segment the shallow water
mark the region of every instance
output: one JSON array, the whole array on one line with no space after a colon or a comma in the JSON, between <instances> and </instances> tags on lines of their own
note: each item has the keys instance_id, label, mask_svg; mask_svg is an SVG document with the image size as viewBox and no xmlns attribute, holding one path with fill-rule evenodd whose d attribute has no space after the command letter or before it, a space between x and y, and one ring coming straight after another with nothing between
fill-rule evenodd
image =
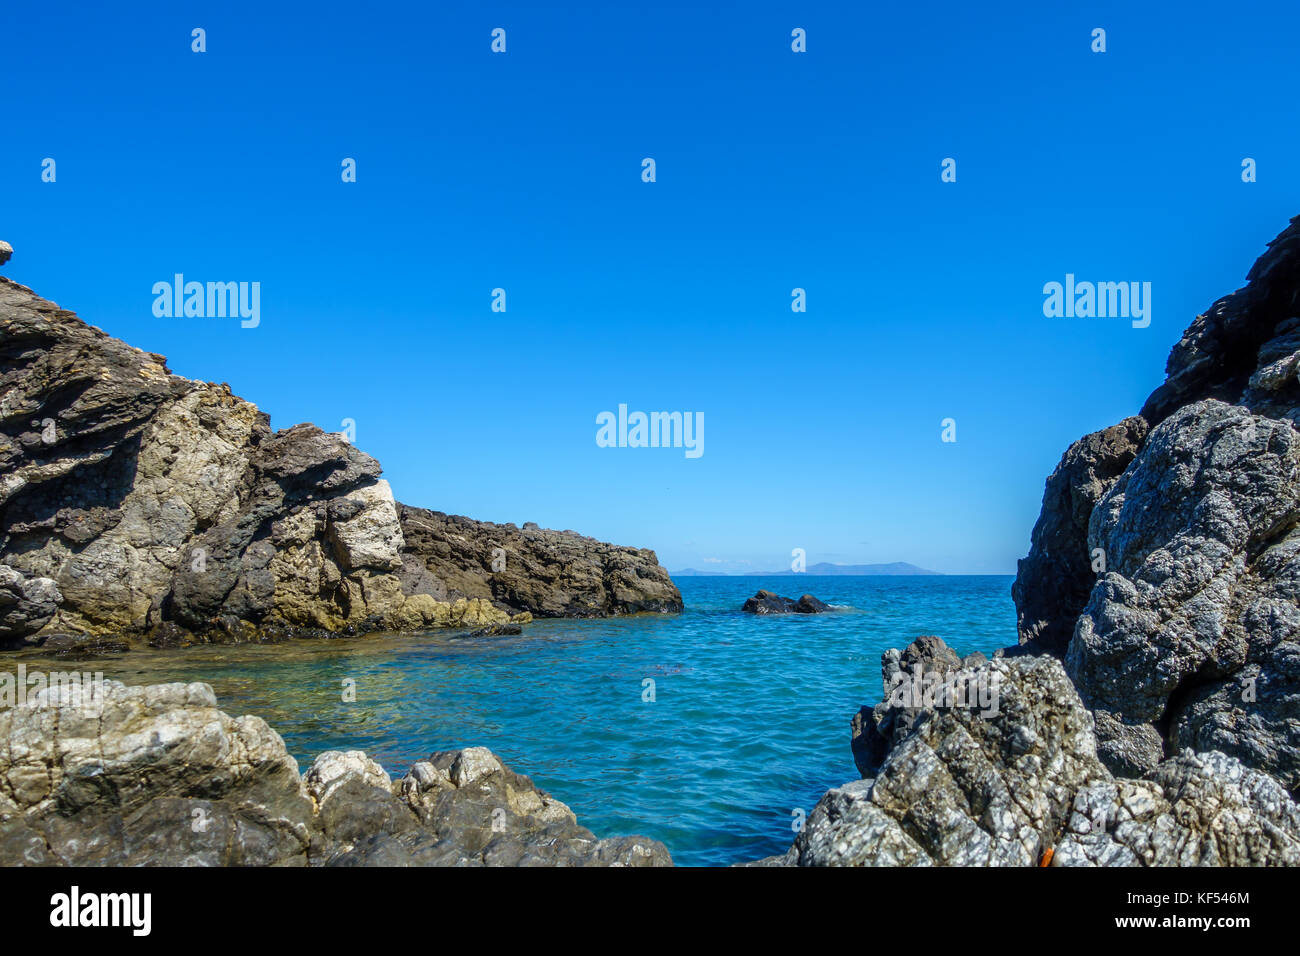
<instances>
[{"instance_id":1,"label":"shallow water","mask_svg":"<svg viewBox=\"0 0 1300 956\"><path fill-rule=\"evenodd\" d=\"M606 620L533 622L521 637L470 640L441 631L418 637L378 636L264 646L200 647L170 651L133 651L118 658L75 664L60 661L59 669L93 670L130 684L199 679L212 685L224 711L262 716L279 732L304 769L325 749L363 749L398 777L412 762L439 750L482 744L575 810L581 822L602 837L636 833L661 839L680 865L720 865L785 852L793 838L793 811L809 812L826 789L857 777L849 746L849 722L858 707L880 699L880 653L927 633L940 635L962 655L1014 644L1016 637L1009 576L805 577L690 577L679 579L686 612ZM796 597L806 591L844 609L831 614L756 617L737 610L760 586ZM344 681L355 681L356 702L344 702Z\"/></svg>"}]
</instances>

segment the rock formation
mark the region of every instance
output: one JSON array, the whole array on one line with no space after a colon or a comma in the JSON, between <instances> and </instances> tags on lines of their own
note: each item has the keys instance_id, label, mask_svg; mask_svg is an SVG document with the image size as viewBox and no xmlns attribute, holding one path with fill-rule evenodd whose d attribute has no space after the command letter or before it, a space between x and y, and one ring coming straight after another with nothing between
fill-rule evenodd
<instances>
[{"instance_id":1,"label":"rock formation","mask_svg":"<svg viewBox=\"0 0 1300 956\"><path fill-rule=\"evenodd\" d=\"M512 524L500 525L399 504L399 517L405 542L403 576L407 593L426 593L441 601L452 595L479 598L507 608L527 611L536 617L601 617L640 612L678 612L683 608L680 593L652 551L612 545L569 531L545 530L530 522L521 529Z\"/></svg>"},{"instance_id":2,"label":"rock formation","mask_svg":"<svg viewBox=\"0 0 1300 956\"><path fill-rule=\"evenodd\" d=\"M151 633L165 624L171 628L160 640L248 640L285 635L488 625L539 616L598 615L681 610L681 596L651 551L611 546L568 532L490 525L398 505L372 457L309 424L272 433L267 415L221 386L170 374L163 357L128 346L12 281L0 277L0 646L41 642L51 634Z\"/></svg>"},{"instance_id":3,"label":"rock formation","mask_svg":"<svg viewBox=\"0 0 1300 956\"><path fill-rule=\"evenodd\" d=\"M833 608L810 594L804 594L797 600L781 596L766 590L759 590L754 596L746 600L741 608L743 612L759 615L798 613L808 614L829 612Z\"/></svg>"},{"instance_id":4,"label":"rock formation","mask_svg":"<svg viewBox=\"0 0 1300 956\"><path fill-rule=\"evenodd\" d=\"M88 685L51 687L0 714L0 865L210 865L449 866L486 865L671 866L667 850L656 841L638 837L599 839L577 823L572 811L480 747L432 754L396 781L362 752L326 752L302 776L279 736L258 717L232 718L218 709L211 687L198 683L130 687L106 681L103 694L91 694Z\"/></svg>"},{"instance_id":5,"label":"rock formation","mask_svg":"<svg viewBox=\"0 0 1300 956\"><path fill-rule=\"evenodd\" d=\"M1300 809L1277 781L1220 752L1180 752L1137 779L1115 778L1098 757L1092 718L1056 657L1029 655L963 664L941 640L930 638L884 656L886 674L901 661L962 675L969 681L996 688L996 702L918 707L905 714L884 704L876 713L889 728L882 758L870 777L829 791L814 808L787 855L760 861L764 865L912 866L945 865L989 866L1086 865L1300 865Z\"/></svg>"},{"instance_id":6,"label":"rock formation","mask_svg":"<svg viewBox=\"0 0 1300 956\"><path fill-rule=\"evenodd\" d=\"M859 771L863 777L874 776L898 737L910 731L914 722L927 710L923 702L910 699L900 703L891 703L891 699L907 679L923 679L927 674L941 678L974 668L987 660L983 654L975 652L963 660L937 636L924 634L901 651L891 648L882 655L882 685L885 690L884 699L873 707L864 707L853 717L851 747Z\"/></svg>"},{"instance_id":7,"label":"rock formation","mask_svg":"<svg viewBox=\"0 0 1300 956\"><path fill-rule=\"evenodd\" d=\"M986 662L979 654L962 661L942 640L928 636L882 657L884 700L854 717L852 748L863 779L827 792L788 853L757 865L1300 865L1300 552L1300 220L1298 216L1251 269L1246 287L1218 301L1192 324L1170 354L1166 379L1136 415L1075 442L1047 481L1042 510L1013 588L1021 643ZM898 689L921 685L922 672L943 675L946 684L997 686L997 701L897 696Z\"/></svg>"},{"instance_id":8,"label":"rock formation","mask_svg":"<svg viewBox=\"0 0 1300 956\"><path fill-rule=\"evenodd\" d=\"M1041 514L1012 592L1019 611L1021 650L1059 655L1096 721L1101 758L1114 773L1140 777L1183 750L1222 752L1300 792L1300 409L1300 223L1298 216L1249 271L1247 286L1219 300L1191 324L1169 357L1166 381L1150 397L1139 415L1074 443L1048 482Z\"/></svg>"}]
</instances>

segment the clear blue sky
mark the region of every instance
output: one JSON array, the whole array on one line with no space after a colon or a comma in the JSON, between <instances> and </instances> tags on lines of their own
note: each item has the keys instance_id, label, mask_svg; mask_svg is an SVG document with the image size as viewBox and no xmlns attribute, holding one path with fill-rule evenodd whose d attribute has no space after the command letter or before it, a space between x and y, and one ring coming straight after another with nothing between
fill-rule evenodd
<instances>
[{"instance_id":1,"label":"clear blue sky","mask_svg":"<svg viewBox=\"0 0 1300 956\"><path fill-rule=\"evenodd\" d=\"M800 546L812 562L906 561L946 571L1009 572L1026 549L1046 478L1071 440L1134 412L1161 379L1168 350L1195 314L1242 283L1249 265L1300 206L1295 54L1300 18L1295 2L1226 4L1038 3L817 4L390 3L170 3L10 4L0 32L6 91L0 138L0 233L17 251L3 272L136 346L166 354L177 374L227 383L271 414L273 427L356 420L357 444L378 458L401 501L479 518L565 528L656 550L667 567L780 568ZM1152 282L1153 324L1139 331L1123 319L1045 319L1042 286L1070 272L1082 279ZM236 319L155 319L151 286L180 272L199 281L260 281L261 326L243 330ZM616 407L704 412L705 455L690 461L680 450L597 448L595 417ZM942 158L957 159L957 183L939 182ZM790 312L792 288L807 289L808 313ZM507 53L489 51L492 28L507 29ZM1258 160L1258 183L1241 182L1242 158ZM1107 29L1107 53L1090 52L1092 28ZM342 158L358 160L358 182L341 182ZM792 28L807 30L807 54L790 51ZM207 30L207 53L191 53L192 28ZM957 420L957 443L939 441L943 418ZM507 289L507 313L489 310L494 287ZM657 183L641 182L642 158L657 160ZM43 158L57 160L57 182L41 182Z\"/></svg>"}]
</instances>

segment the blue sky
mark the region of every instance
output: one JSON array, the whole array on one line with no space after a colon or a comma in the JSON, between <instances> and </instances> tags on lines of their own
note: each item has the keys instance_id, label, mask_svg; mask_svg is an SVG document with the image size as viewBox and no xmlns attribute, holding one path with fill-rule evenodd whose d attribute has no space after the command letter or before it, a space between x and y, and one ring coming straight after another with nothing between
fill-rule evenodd
<instances>
[{"instance_id":1,"label":"blue sky","mask_svg":"<svg viewBox=\"0 0 1300 956\"><path fill-rule=\"evenodd\" d=\"M1196 313L1241 284L1252 261L1299 210L1294 55L1300 12L1294 3L1178 4L1173 14L1125 3L1040 4L678 4L311 3L292 13L285 4L224 3L28 4L5 10L0 46L8 93L0 143L0 233L17 251L3 272L136 346L166 354L178 375L228 383L284 427L307 420L334 431L353 418L358 445L378 458L401 501L489 520L539 523L657 550L667 567L780 569L799 546L811 563L908 561L944 571L1009 572L1026 549L1046 478L1071 440L1134 413L1162 377L1167 351ZM1151 281L1153 323L1139 330L1123 318L1044 318L1042 286L1069 273L1097 281ZM191 280L261 282L261 325L249 330L230 318L155 318L151 287L179 272ZM703 412L706 453L596 446L596 415L618 408ZM939 181L944 157L957 159L957 183ZM341 182L342 158L357 159L357 183ZM1241 182L1242 158L1257 160L1258 182ZM790 311L793 288L807 289L807 313ZM206 29L207 53L191 52L192 28ZM790 51L793 28L807 30L807 53ZM642 158L656 159L657 182L641 182ZM941 442L941 420L956 419L957 442ZM1093 28L1107 30L1105 54L1090 51ZM490 52L495 27L506 29L506 54ZM492 289L506 289L507 312L491 311ZM41 182L43 158L56 159L56 182Z\"/></svg>"}]
</instances>

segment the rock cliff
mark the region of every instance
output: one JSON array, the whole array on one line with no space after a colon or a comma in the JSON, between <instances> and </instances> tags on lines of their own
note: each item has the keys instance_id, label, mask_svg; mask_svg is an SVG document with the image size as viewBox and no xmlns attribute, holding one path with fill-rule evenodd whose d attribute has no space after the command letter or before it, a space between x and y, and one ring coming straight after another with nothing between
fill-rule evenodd
<instances>
[{"instance_id":1,"label":"rock cliff","mask_svg":"<svg viewBox=\"0 0 1300 956\"><path fill-rule=\"evenodd\" d=\"M0 277L0 647L42 642L51 634L149 633L154 642L261 639L268 636L489 625L538 616L591 616L681 609L681 596L652 551L612 546L569 532L486 524L401 506L381 477L379 463L338 436L304 424L273 433L267 416L223 386L172 375L163 357L128 346L12 281Z\"/></svg>"},{"instance_id":2,"label":"rock cliff","mask_svg":"<svg viewBox=\"0 0 1300 956\"><path fill-rule=\"evenodd\" d=\"M1219 751L1280 780L1293 794L1300 790L1300 439L1300 221L1297 216L1248 273L1246 286L1216 302L1192 323L1170 353L1166 381L1149 397L1139 416L1075 442L1047 483L1042 511L1013 589L1023 651L1057 654L1096 719L1100 757L1116 773L1142 776L1185 749Z\"/></svg>"}]
</instances>

